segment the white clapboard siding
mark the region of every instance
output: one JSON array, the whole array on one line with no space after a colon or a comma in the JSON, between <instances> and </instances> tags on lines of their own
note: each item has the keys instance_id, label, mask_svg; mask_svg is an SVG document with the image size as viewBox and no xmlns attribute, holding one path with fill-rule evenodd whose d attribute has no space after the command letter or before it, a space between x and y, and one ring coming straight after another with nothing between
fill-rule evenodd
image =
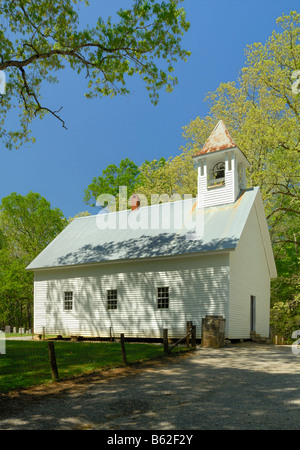
<instances>
[{"instance_id":1,"label":"white clapboard siding","mask_svg":"<svg viewBox=\"0 0 300 450\"><path fill-rule=\"evenodd\" d=\"M226 316L229 287L228 280L229 269L228 264L229 258L228 254L209 255L158 259L152 261L102 264L61 269L39 270L35 271L35 306L34 329L35 333L41 333L44 326L47 334L58 334L108 337L111 331L113 337L123 333L127 336L161 338L163 328L168 328L170 337L182 337L186 330L186 321L190 320L197 326L197 337L201 338L201 320L207 313ZM169 286L170 303L168 309L157 310L157 287ZM106 289L118 289L118 310L106 310ZM64 291L74 291L74 309L70 311L63 311Z\"/></svg>"},{"instance_id":2,"label":"white clapboard siding","mask_svg":"<svg viewBox=\"0 0 300 450\"><path fill-rule=\"evenodd\" d=\"M236 180L235 171L226 171L225 176L225 184L221 186L217 186L207 187L207 175L202 175L199 167L198 176L198 207L207 207L225 204L234 202L238 193L238 188L236 184Z\"/></svg>"},{"instance_id":3,"label":"white clapboard siding","mask_svg":"<svg viewBox=\"0 0 300 450\"><path fill-rule=\"evenodd\" d=\"M255 319L256 327L255 331L263 337L269 337L270 286L270 276L266 258L255 204L254 203L240 240L235 251L230 253L230 290L229 313L230 321L228 325L228 338L250 338L250 299L251 295L256 297L256 314Z\"/></svg>"}]
</instances>

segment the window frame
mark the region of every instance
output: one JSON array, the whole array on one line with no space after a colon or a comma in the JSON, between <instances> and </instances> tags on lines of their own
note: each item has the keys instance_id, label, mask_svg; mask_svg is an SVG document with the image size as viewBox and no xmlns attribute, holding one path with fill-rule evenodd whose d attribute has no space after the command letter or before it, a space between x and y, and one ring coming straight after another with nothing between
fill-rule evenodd
<instances>
[{"instance_id":1,"label":"window frame","mask_svg":"<svg viewBox=\"0 0 300 450\"><path fill-rule=\"evenodd\" d=\"M69 290L70 291L64 291L64 301L63 305L65 313L66 312L73 311L74 309L74 292ZM71 293L71 297L70 299L70 295Z\"/></svg>"},{"instance_id":2,"label":"window frame","mask_svg":"<svg viewBox=\"0 0 300 450\"><path fill-rule=\"evenodd\" d=\"M170 291L169 286L159 286L157 287L156 296L157 310L169 310L170 304Z\"/></svg>"},{"instance_id":3,"label":"window frame","mask_svg":"<svg viewBox=\"0 0 300 450\"><path fill-rule=\"evenodd\" d=\"M107 289L106 292L106 307L107 311L113 311L118 309L118 290L116 289Z\"/></svg>"}]
</instances>

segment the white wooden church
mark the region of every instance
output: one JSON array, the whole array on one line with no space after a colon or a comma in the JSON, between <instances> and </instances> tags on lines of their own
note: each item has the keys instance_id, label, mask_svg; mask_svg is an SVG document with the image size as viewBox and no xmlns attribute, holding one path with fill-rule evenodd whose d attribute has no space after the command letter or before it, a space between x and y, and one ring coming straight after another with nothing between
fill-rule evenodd
<instances>
[{"instance_id":1,"label":"white wooden church","mask_svg":"<svg viewBox=\"0 0 300 450\"><path fill-rule=\"evenodd\" d=\"M98 337L118 336L123 332L127 337L162 338L163 328L168 328L170 337L181 337L186 333L186 321L192 321L197 326L197 338L201 337L201 319L207 315L222 315L226 320L225 336L230 339L250 338L250 332L254 331L264 337L269 337L270 279L276 277L276 271L263 204L259 187L246 188L246 172L249 162L230 136L224 124L221 120L215 128L203 147L195 156L198 167L198 199L188 199L75 219L42 251L27 268L34 271L34 333L41 334L44 327L46 334Z\"/></svg>"}]
</instances>

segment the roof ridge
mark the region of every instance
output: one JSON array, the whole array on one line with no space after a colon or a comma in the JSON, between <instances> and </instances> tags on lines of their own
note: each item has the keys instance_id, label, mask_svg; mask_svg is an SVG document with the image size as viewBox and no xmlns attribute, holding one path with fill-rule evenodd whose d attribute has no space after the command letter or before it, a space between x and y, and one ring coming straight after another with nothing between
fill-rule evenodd
<instances>
[{"instance_id":1,"label":"roof ridge","mask_svg":"<svg viewBox=\"0 0 300 450\"><path fill-rule=\"evenodd\" d=\"M186 201L197 201L197 197L192 196L194 197L187 199L176 200L167 202L163 202L142 206L141 206L134 211L136 211L142 209L156 207L160 207L163 205L169 204L173 204ZM94 218L100 215L113 214L125 212L130 212L133 210L130 208L128 209L124 209L116 211L109 211L104 213L100 213L100 211L96 214L92 214L88 216L77 217L72 220L86 219L94 217Z\"/></svg>"}]
</instances>

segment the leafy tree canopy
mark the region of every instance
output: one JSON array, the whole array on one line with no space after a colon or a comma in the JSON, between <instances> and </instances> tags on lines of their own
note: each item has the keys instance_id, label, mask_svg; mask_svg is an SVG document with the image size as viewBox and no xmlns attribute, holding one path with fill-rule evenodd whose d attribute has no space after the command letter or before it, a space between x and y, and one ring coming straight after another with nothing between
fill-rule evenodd
<instances>
[{"instance_id":1,"label":"leafy tree canopy","mask_svg":"<svg viewBox=\"0 0 300 450\"><path fill-rule=\"evenodd\" d=\"M29 192L25 197L15 192L2 199L0 206L0 228L4 243L4 248L8 248L11 255L20 258L25 258L28 263L44 249L56 236L66 226L67 222L62 213L58 208L51 208L50 203L38 193Z\"/></svg>"},{"instance_id":2,"label":"leafy tree canopy","mask_svg":"<svg viewBox=\"0 0 300 450\"><path fill-rule=\"evenodd\" d=\"M127 158L120 161L119 166L112 164L102 171L102 176L96 177L93 178L92 182L85 191L84 201L91 206L98 206L102 207L106 205L101 205L97 204L97 200L100 195L106 195L115 197L116 201L118 200L120 187L127 187L127 196L130 196L134 191L139 182L140 171L137 165L132 161ZM110 203L108 199L106 203Z\"/></svg>"},{"instance_id":3,"label":"leafy tree canopy","mask_svg":"<svg viewBox=\"0 0 300 450\"><path fill-rule=\"evenodd\" d=\"M26 270L26 266L63 230L67 222L59 208L51 208L50 203L38 193L29 192L25 197L14 192L1 200L0 208L0 324L9 324L19 326L32 327L33 301L33 273Z\"/></svg>"},{"instance_id":4,"label":"leafy tree canopy","mask_svg":"<svg viewBox=\"0 0 300 450\"><path fill-rule=\"evenodd\" d=\"M162 157L160 160L146 161L141 165L140 185L136 188L137 193L145 195L149 205L158 202L171 201L178 200L187 194L196 198L197 192L197 173L194 162L192 157L193 153L189 150L184 149L182 153L166 160Z\"/></svg>"},{"instance_id":5,"label":"leafy tree canopy","mask_svg":"<svg viewBox=\"0 0 300 450\"><path fill-rule=\"evenodd\" d=\"M197 173L191 151L183 151L182 154L166 159L162 157L158 160L146 161L139 167L132 161L127 158L121 161L118 167L113 164L108 166L102 173L102 176L95 177L92 182L85 191L84 201L91 206L101 207L105 206L97 204L97 199L101 194L102 204L105 199L105 195L108 194L106 205L110 211L115 207L119 210L119 194L126 195L126 205L124 201L121 205L122 208L130 208L129 199L133 193L140 194L141 206L149 205L161 202L178 200L183 195L188 194L195 197L197 193ZM114 204L110 203L110 196L115 198ZM124 193L119 189L123 186L127 188Z\"/></svg>"},{"instance_id":6,"label":"leafy tree canopy","mask_svg":"<svg viewBox=\"0 0 300 450\"><path fill-rule=\"evenodd\" d=\"M114 23L111 18L105 21L100 17L96 19L94 26L79 27L78 4L89 2L81 0L0 0L0 12L2 20L0 26L0 70L5 72L7 81L5 94L0 95L1 112L0 137L10 149L30 140L30 122L36 117L43 118L46 113L50 113L65 125L64 121L60 116L60 109L54 110L43 104L40 91L44 82L54 83L59 80L54 74L68 66L75 72L85 74L87 82L87 97L113 96L117 94L127 94L126 76L138 75L144 81L152 102L157 104L160 88L165 87L167 91L172 91L178 80L173 74L175 62L179 59L186 60L190 52L181 48L181 39L189 27L184 10L179 4L184 0L132 0L131 9L122 9L117 12L118 20ZM9 112L16 107L19 112L19 129L10 129L7 118Z\"/></svg>"},{"instance_id":7,"label":"leafy tree canopy","mask_svg":"<svg viewBox=\"0 0 300 450\"><path fill-rule=\"evenodd\" d=\"M25 326L28 328L32 326L33 296L33 273L25 271L28 260L14 257L10 252L8 248L0 250L0 257L1 261L0 270L0 324L4 325L9 324L16 326Z\"/></svg>"},{"instance_id":8,"label":"leafy tree canopy","mask_svg":"<svg viewBox=\"0 0 300 450\"><path fill-rule=\"evenodd\" d=\"M278 273L278 278L272 282L272 324L276 333L281 333L286 337L290 337L293 330L299 329L300 291L299 258L300 232L300 174L299 170L300 144L300 105L299 84L300 54L300 14L293 11L288 15L284 14L276 20L281 31L274 31L265 44L255 43L247 47L246 53L247 61L237 82L221 83L217 89L206 96L210 106L209 114L205 117L198 117L183 129L186 140L186 149L195 152L203 145L218 120L222 119L239 147L246 155L251 164L248 174L248 182L250 186L260 186L264 202Z\"/></svg>"},{"instance_id":9,"label":"leafy tree canopy","mask_svg":"<svg viewBox=\"0 0 300 450\"><path fill-rule=\"evenodd\" d=\"M185 148L195 152L202 146L218 120L222 119L237 144L246 155L251 164L248 174L249 186L260 186L262 193L275 254L280 251L284 252L284 247L290 243L299 245L300 219L300 182L299 167L300 145L300 95L295 94L292 89L294 82L294 72L300 68L300 14L291 11L290 15L282 15L276 22L283 29L279 32L274 32L265 44L255 43L249 46L246 51L247 58L246 65L242 70L238 82L221 83L217 90L208 94L207 99L210 103L210 111L206 117L197 118L184 128L184 134L187 143Z\"/></svg>"}]
</instances>

